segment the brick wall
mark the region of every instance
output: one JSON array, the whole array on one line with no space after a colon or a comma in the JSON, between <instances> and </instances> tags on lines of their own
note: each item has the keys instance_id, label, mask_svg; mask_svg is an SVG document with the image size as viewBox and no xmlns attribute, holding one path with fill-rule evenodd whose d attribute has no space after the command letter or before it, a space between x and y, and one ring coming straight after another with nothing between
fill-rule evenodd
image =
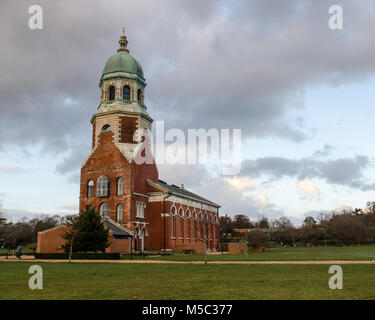
<instances>
[{"instance_id":1,"label":"brick wall","mask_svg":"<svg viewBox=\"0 0 375 320\"><path fill-rule=\"evenodd\" d=\"M60 226L58 227L41 232L38 232L37 243L37 253L45 253L64 252L64 250L60 246L64 245L66 240L62 239L62 235L70 228L66 226Z\"/></svg>"},{"instance_id":2,"label":"brick wall","mask_svg":"<svg viewBox=\"0 0 375 320\"><path fill-rule=\"evenodd\" d=\"M247 252L247 243L228 243L228 253L231 254L240 254L244 252Z\"/></svg>"},{"instance_id":3,"label":"brick wall","mask_svg":"<svg viewBox=\"0 0 375 320\"><path fill-rule=\"evenodd\" d=\"M183 253L185 249L186 250L194 250L194 253L197 254L205 254L205 250L206 246L204 243L178 243L180 244L176 244L176 252L179 253Z\"/></svg>"}]
</instances>

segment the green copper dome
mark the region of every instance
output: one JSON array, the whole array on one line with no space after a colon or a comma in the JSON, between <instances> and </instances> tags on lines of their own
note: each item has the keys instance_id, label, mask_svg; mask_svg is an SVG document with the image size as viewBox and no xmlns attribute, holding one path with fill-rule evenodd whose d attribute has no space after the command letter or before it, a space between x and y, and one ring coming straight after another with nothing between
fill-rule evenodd
<instances>
[{"instance_id":1,"label":"green copper dome","mask_svg":"<svg viewBox=\"0 0 375 320\"><path fill-rule=\"evenodd\" d=\"M128 41L125 35L122 35L119 42L120 47L117 51L118 53L110 57L107 62L102 73L102 77L107 74L117 72L122 72L126 73L135 74L139 76L144 80L144 76L142 67L138 61L133 57L129 54L129 50L127 48Z\"/></svg>"},{"instance_id":2,"label":"green copper dome","mask_svg":"<svg viewBox=\"0 0 375 320\"><path fill-rule=\"evenodd\" d=\"M140 63L127 52L119 52L109 58L104 68L102 75L103 76L110 73L119 72L123 72L128 73L135 74L139 76L144 80L144 76L142 67Z\"/></svg>"}]
</instances>

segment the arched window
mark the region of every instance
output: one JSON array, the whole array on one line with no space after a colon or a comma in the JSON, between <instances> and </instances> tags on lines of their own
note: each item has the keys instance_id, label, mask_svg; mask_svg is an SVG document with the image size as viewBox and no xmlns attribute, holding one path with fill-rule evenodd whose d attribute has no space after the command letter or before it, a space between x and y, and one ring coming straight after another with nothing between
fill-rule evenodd
<instances>
[{"instance_id":1,"label":"arched window","mask_svg":"<svg viewBox=\"0 0 375 320\"><path fill-rule=\"evenodd\" d=\"M175 208L172 208L171 211L171 237L175 237L176 235L175 228L176 230L175 225Z\"/></svg>"},{"instance_id":2,"label":"arched window","mask_svg":"<svg viewBox=\"0 0 375 320\"><path fill-rule=\"evenodd\" d=\"M117 195L123 195L123 180L122 178L118 178L117 181Z\"/></svg>"},{"instance_id":3,"label":"arched window","mask_svg":"<svg viewBox=\"0 0 375 320\"><path fill-rule=\"evenodd\" d=\"M116 209L116 221L118 222L122 222L123 218L123 206L120 204L119 204Z\"/></svg>"},{"instance_id":4,"label":"arched window","mask_svg":"<svg viewBox=\"0 0 375 320\"><path fill-rule=\"evenodd\" d=\"M184 238L184 234L183 225L184 221L183 218L184 214L182 209L180 209L179 212L179 236L180 238Z\"/></svg>"},{"instance_id":5,"label":"arched window","mask_svg":"<svg viewBox=\"0 0 375 320\"><path fill-rule=\"evenodd\" d=\"M94 196L94 181L92 180L88 182L87 197L89 197L89 198Z\"/></svg>"},{"instance_id":6,"label":"arched window","mask_svg":"<svg viewBox=\"0 0 375 320\"><path fill-rule=\"evenodd\" d=\"M140 102L142 102L142 90L140 89L138 89L137 96L137 100Z\"/></svg>"},{"instance_id":7,"label":"arched window","mask_svg":"<svg viewBox=\"0 0 375 320\"><path fill-rule=\"evenodd\" d=\"M130 101L130 87L127 85L126 84L123 88L123 99L127 101Z\"/></svg>"},{"instance_id":8,"label":"arched window","mask_svg":"<svg viewBox=\"0 0 375 320\"><path fill-rule=\"evenodd\" d=\"M110 86L108 89L108 100L115 100L115 88L114 86Z\"/></svg>"},{"instance_id":9,"label":"arched window","mask_svg":"<svg viewBox=\"0 0 375 320\"><path fill-rule=\"evenodd\" d=\"M106 203L102 203L99 208L99 213L102 218L108 218L110 214L110 209L109 204L105 202Z\"/></svg>"},{"instance_id":10,"label":"arched window","mask_svg":"<svg viewBox=\"0 0 375 320\"><path fill-rule=\"evenodd\" d=\"M97 182L97 196L100 197L108 197L109 195L109 178L105 176L100 176Z\"/></svg>"},{"instance_id":11,"label":"arched window","mask_svg":"<svg viewBox=\"0 0 375 320\"><path fill-rule=\"evenodd\" d=\"M143 218L145 218L144 211L145 207L146 209L146 204L143 202L137 201L136 204L136 217L139 218L145 219Z\"/></svg>"},{"instance_id":12,"label":"arched window","mask_svg":"<svg viewBox=\"0 0 375 320\"><path fill-rule=\"evenodd\" d=\"M111 126L107 124L102 127L102 131L110 131L111 130Z\"/></svg>"},{"instance_id":13,"label":"arched window","mask_svg":"<svg viewBox=\"0 0 375 320\"><path fill-rule=\"evenodd\" d=\"M189 208L186 213L186 228L187 238L190 238L191 237L190 232L191 234L191 226L190 228L191 220L190 221L191 214Z\"/></svg>"},{"instance_id":14,"label":"arched window","mask_svg":"<svg viewBox=\"0 0 375 320\"><path fill-rule=\"evenodd\" d=\"M193 212L192 219L193 217L192 224L192 238L195 239L196 237L196 213L194 210Z\"/></svg>"}]
</instances>

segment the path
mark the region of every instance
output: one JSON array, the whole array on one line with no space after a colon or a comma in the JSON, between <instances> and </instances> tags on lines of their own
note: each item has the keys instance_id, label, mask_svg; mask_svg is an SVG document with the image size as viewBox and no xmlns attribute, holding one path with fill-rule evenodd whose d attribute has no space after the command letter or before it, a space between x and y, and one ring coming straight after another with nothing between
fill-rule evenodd
<instances>
[{"instance_id":1,"label":"path","mask_svg":"<svg viewBox=\"0 0 375 320\"><path fill-rule=\"evenodd\" d=\"M213 264L228 265L233 264L256 265L336 265L359 264L375 264L375 260L352 260L348 261L342 260L336 261L208 261L208 264L212 265ZM178 261L156 260L72 260L72 263L109 263L132 264L199 264L204 264L204 261ZM52 259L48 260L42 259L36 259L32 256L22 256L21 260L17 259L15 256L11 256L7 259L3 256L0 257L0 262L12 262L16 261L23 262L35 262L46 263L50 262L57 263L67 263L69 260L60 260Z\"/></svg>"}]
</instances>

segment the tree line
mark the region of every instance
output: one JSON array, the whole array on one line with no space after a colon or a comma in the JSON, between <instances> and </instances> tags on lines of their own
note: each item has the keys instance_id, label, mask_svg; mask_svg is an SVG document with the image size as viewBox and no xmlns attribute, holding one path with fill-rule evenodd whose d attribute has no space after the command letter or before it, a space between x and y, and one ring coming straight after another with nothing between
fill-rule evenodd
<instances>
[{"instance_id":1,"label":"tree line","mask_svg":"<svg viewBox=\"0 0 375 320\"><path fill-rule=\"evenodd\" d=\"M63 248L65 252L73 251L74 252L104 252L106 248L110 245L109 235L109 231L104 225L100 217L93 208L89 207L79 215L75 215L62 217L57 215L51 216L43 216L31 219L24 218L20 221L15 223L9 223L0 211L0 248L9 249L14 249L19 245L25 246L28 245L33 245L36 247L38 232L44 231L62 225L68 225L71 227L62 236L65 241Z\"/></svg>"},{"instance_id":2,"label":"tree line","mask_svg":"<svg viewBox=\"0 0 375 320\"><path fill-rule=\"evenodd\" d=\"M0 211L0 247L8 249L14 249L19 245L23 245L36 244L38 232L44 231L55 227L64 224L67 218L56 215L52 216L42 216L38 218L29 219L25 218L15 223L7 222L7 220Z\"/></svg>"},{"instance_id":3,"label":"tree line","mask_svg":"<svg viewBox=\"0 0 375 320\"><path fill-rule=\"evenodd\" d=\"M375 202L368 202L364 209L343 210L339 212L325 213L319 214L317 218L308 215L300 226L294 226L292 222L286 217L270 220L264 217L256 221L252 221L245 215L237 215L232 218L226 215L221 217L219 223L221 243L242 241L247 240L250 246L254 247L274 245L294 246L341 245L346 245L375 244ZM251 230L245 233L236 232L235 229L243 229L246 228Z\"/></svg>"}]
</instances>

